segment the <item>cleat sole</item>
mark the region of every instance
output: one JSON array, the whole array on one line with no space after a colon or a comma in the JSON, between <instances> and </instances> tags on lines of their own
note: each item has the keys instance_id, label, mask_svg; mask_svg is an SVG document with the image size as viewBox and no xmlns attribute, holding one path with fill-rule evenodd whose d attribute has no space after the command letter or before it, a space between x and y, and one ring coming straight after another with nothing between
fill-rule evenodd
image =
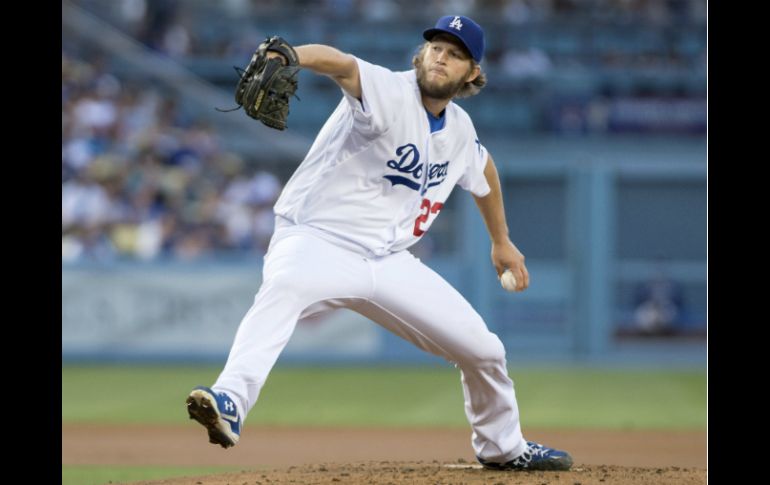
<instances>
[{"instance_id":1,"label":"cleat sole","mask_svg":"<svg viewBox=\"0 0 770 485\"><path fill-rule=\"evenodd\" d=\"M211 401L209 394L201 390L194 390L186 400L189 419L193 419L202 425L207 429L210 443L219 445L226 449L235 445L233 441L217 427L219 417L214 407L216 404Z\"/></svg>"}]
</instances>

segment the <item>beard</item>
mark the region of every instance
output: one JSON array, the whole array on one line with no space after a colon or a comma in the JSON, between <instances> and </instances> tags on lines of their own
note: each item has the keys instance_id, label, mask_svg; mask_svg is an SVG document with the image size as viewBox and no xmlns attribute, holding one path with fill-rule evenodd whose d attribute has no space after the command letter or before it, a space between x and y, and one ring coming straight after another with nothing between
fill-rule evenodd
<instances>
[{"instance_id":1,"label":"beard","mask_svg":"<svg viewBox=\"0 0 770 485\"><path fill-rule=\"evenodd\" d=\"M434 81L432 82L427 79L428 70L422 63L416 70L418 85L422 94L427 97L437 99L451 99L455 97L465 84L463 78L453 81L447 79L443 83Z\"/></svg>"}]
</instances>

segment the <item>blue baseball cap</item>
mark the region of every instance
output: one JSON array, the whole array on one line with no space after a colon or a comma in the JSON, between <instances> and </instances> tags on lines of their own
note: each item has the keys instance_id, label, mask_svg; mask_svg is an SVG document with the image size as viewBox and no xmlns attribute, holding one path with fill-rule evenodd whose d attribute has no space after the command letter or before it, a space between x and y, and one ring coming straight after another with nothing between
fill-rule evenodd
<instances>
[{"instance_id":1,"label":"blue baseball cap","mask_svg":"<svg viewBox=\"0 0 770 485\"><path fill-rule=\"evenodd\" d=\"M470 18L463 16L444 16L437 21L434 28L428 29L424 31L423 36L426 40L430 41L434 36L440 33L445 33L450 34L458 38L468 50L475 61L480 62L483 56L485 47L484 40L484 33L481 27Z\"/></svg>"}]
</instances>

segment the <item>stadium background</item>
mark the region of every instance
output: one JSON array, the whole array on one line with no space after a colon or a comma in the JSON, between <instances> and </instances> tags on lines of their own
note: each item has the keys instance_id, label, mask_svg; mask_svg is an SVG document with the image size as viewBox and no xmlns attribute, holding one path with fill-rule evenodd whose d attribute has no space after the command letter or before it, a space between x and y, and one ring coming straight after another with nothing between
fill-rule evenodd
<instances>
[{"instance_id":1,"label":"stadium background","mask_svg":"<svg viewBox=\"0 0 770 485\"><path fill-rule=\"evenodd\" d=\"M468 14L485 27L488 47L483 67L490 81L481 95L458 102L471 114L481 139L494 156L501 175L512 239L526 255L533 283L526 293L511 295L500 289L490 264L488 239L471 197L458 189L415 252L463 293L505 343L515 383L546 373L552 385L565 385L577 394L558 398L585 405L586 413L565 413L546 391L527 406L535 427L660 428L705 429L706 317L707 313L706 2L698 0L475 0L433 0L418 8L403 0L257 1L78 0L62 3L62 410L64 443L71 423L181 423L182 407L157 411L114 388L123 380L153 382L152 375L206 378L206 382L182 382L170 405L182 402L188 385L210 383L223 363L236 328L260 283L262 255L272 230L272 204L341 94L332 81L303 71L286 132L270 131L242 114L216 112L233 106L234 66L245 66L254 48L266 35L279 34L295 44L322 42L396 70L408 69L422 31L444 13ZM346 417L314 420L332 426L463 426L461 414L403 418L419 397L404 398L398 409L377 411L374 397L341 404L346 387L359 384L354 368L371 373L361 381L418 383L425 372L443 376L448 364L422 353L353 313L344 312L300 326L277 367L275 388L326 383L315 391L327 399L317 405L349 410ZM292 413L281 400L252 421L269 425L313 424L301 408ZM622 390L624 378L600 373L625 372L648 375L640 403ZM63 450L63 477L92 477L94 462L68 463ZM162 379L157 392L171 391ZM321 366L327 374L305 373ZM122 396L119 407L108 395ZM550 387L535 377L534 386Z\"/></svg>"}]
</instances>

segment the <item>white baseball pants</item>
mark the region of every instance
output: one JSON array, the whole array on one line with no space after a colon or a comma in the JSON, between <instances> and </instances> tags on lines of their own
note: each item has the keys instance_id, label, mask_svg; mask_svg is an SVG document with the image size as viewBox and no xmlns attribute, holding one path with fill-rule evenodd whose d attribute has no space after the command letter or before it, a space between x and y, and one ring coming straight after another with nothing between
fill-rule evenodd
<instances>
[{"instance_id":1,"label":"white baseball pants","mask_svg":"<svg viewBox=\"0 0 770 485\"><path fill-rule=\"evenodd\" d=\"M504 462L519 456L527 448L520 429L518 409L513 384L507 373L504 346L497 336L489 331L482 319L461 294L436 273L406 251L382 257L368 258L319 236L315 229L304 226L277 227L264 260L263 281L252 306L241 321L225 367L212 388L218 392L226 392L239 404L243 420L254 405L271 369L292 335L298 320L322 312L344 307L356 311L422 349L446 359L460 368L466 415L472 427L472 446L476 455L487 461Z\"/></svg>"}]
</instances>

